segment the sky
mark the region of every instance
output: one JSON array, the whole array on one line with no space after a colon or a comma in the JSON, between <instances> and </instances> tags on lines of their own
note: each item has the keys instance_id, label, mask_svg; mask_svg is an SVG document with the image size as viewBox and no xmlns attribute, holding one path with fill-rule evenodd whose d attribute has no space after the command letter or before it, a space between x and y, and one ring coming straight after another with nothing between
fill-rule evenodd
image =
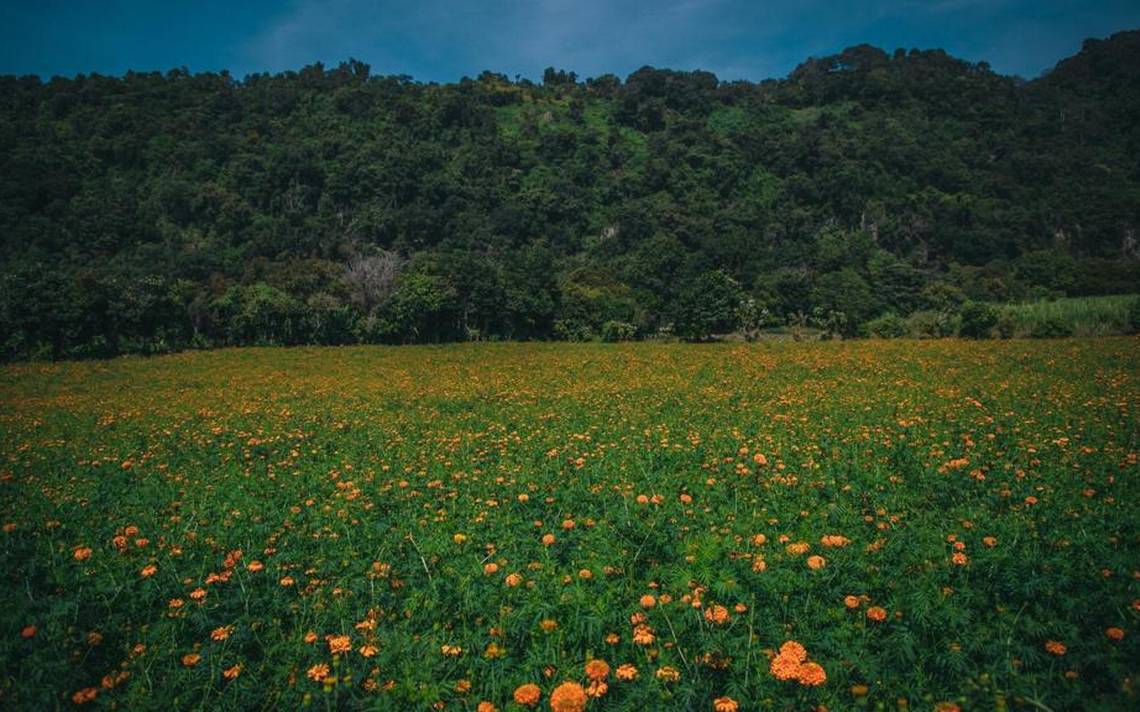
<instances>
[{"instance_id":1,"label":"sky","mask_svg":"<svg viewBox=\"0 0 1140 712\"><path fill-rule=\"evenodd\" d=\"M725 80L782 78L807 57L831 54L864 42L884 48L940 48L966 60L989 62L995 71L1032 79L1079 50L1083 39L1140 27L1140 0L489 0L462 2L438 0L193 0L0 0L0 74L72 75L96 72L109 75L184 67L194 72L228 70L238 79L250 73L291 70L319 61L331 66L352 57L371 65L373 74L407 74L420 81L450 82L485 70L538 79L547 65L574 71L582 78L608 73L624 76L644 65L683 70L704 69Z\"/></svg>"}]
</instances>

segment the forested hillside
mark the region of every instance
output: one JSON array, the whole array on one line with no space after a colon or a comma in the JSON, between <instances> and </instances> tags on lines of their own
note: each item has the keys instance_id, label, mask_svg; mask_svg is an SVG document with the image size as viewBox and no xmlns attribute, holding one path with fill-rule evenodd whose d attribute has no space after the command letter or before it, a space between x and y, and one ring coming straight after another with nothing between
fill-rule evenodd
<instances>
[{"instance_id":1,"label":"forested hillside","mask_svg":"<svg viewBox=\"0 0 1140 712\"><path fill-rule=\"evenodd\" d=\"M443 86L400 76L374 76L359 62L235 80L227 74L151 73L73 78L0 77L0 336L4 358L98 356L212 345L438 341L495 338L626 339L669 333L694 339L734 330L807 323L846 336L885 313L910 318L938 336L966 302L1131 292L1140 284L1140 30L1093 41L1038 80L1026 82L935 51L883 51L866 45L805 62L783 80L720 83L713 74L643 68L623 80L611 75L586 79L549 69L540 84L489 73Z\"/></svg>"}]
</instances>

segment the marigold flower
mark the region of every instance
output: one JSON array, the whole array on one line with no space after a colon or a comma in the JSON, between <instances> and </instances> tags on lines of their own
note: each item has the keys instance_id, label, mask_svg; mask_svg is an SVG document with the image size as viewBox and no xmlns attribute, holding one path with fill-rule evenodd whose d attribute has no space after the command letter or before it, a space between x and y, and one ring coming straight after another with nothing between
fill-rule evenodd
<instances>
[{"instance_id":1,"label":"marigold flower","mask_svg":"<svg viewBox=\"0 0 1140 712\"><path fill-rule=\"evenodd\" d=\"M89 547L81 546L75 548L73 551L73 558L77 561L83 561L89 558L92 554L92 549Z\"/></svg>"},{"instance_id":2,"label":"marigold flower","mask_svg":"<svg viewBox=\"0 0 1140 712\"><path fill-rule=\"evenodd\" d=\"M797 680L801 685L808 686L820 686L826 682L826 674L822 666L815 662L807 662L800 666L797 675Z\"/></svg>"},{"instance_id":3,"label":"marigold flower","mask_svg":"<svg viewBox=\"0 0 1140 712\"><path fill-rule=\"evenodd\" d=\"M1051 654L1058 656L1062 656L1066 654L1067 648L1063 643L1055 640L1047 640L1044 644L1044 649Z\"/></svg>"},{"instance_id":4,"label":"marigold flower","mask_svg":"<svg viewBox=\"0 0 1140 712\"><path fill-rule=\"evenodd\" d=\"M538 685L531 683L525 683L514 690L513 697L516 703L526 706L533 706L538 703L541 697L541 690Z\"/></svg>"},{"instance_id":5,"label":"marigold flower","mask_svg":"<svg viewBox=\"0 0 1140 712\"><path fill-rule=\"evenodd\" d=\"M787 641L779 648L779 655L794 660L797 664L804 662L807 658L807 652L803 645L794 640L792 641Z\"/></svg>"},{"instance_id":6,"label":"marigold flower","mask_svg":"<svg viewBox=\"0 0 1140 712\"><path fill-rule=\"evenodd\" d=\"M505 584L509 587L516 587L523 582L523 578L520 574L516 573L510 573L505 579Z\"/></svg>"},{"instance_id":7,"label":"marigold flower","mask_svg":"<svg viewBox=\"0 0 1140 712\"><path fill-rule=\"evenodd\" d=\"M327 644L331 654L338 654L351 652L352 648L350 636L344 635L333 636L331 635L326 637Z\"/></svg>"},{"instance_id":8,"label":"marigold flower","mask_svg":"<svg viewBox=\"0 0 1140 712\"><path fill-rule=\"evenodd\" d=\"M240 674L242 670L242 664L235 664L235 665L224 670L222 674L226 680L232 680L237 678Z\"/></svg>"},{"instance_id":9,"label":"marigold flower","mask_svg":"<svg viewBox=\"0 0 1140 712\"><path fill-rule=\"evenodd\" d=\"M541 539L541 543L545 546L550 546L554 544L557 538L551 533L546 533Z\"/></svg>"},{"instance_id":10,"label":"marigold flower","mask_svg":"<svg viewBox=\"0 0 1140 712\"><path fill-rule=\"evenodd\" d=\"M642 624L637 626L634 630L632 639L635 644L644 646L651 645L655 640L655 636L651 628L647 624Z\"/></svg>"},{"instance_id":11,"label":"marigold flower","mask_svg":"<svg viewBox=\"0 0 1140 712\"><path fill-rule=\"evenodd\" d=\"M866 614L867 619L874 622L881 622L885 621L887 617L887 613L884 608L877 606L873 606L867 609Z\"/></svg>"},{"instance_id":12,"label":"marigold flower","mask_svg":"<svg viewBox=\"0 0 1140 712\"><path fill-rule=\"evenodd\" d=\"M499 568L498 564L494 562L489 562L484 565L483 570L485 575L491 575L497 572Z\"/></svg>"},{"instance_id":13,"label":"marigold flower","mask_svg":"<svg viewBox=\"0 0 1140 712\"><path fill-rule=\"evenodd\" d=\"M200 661L201 657L198 653L188 653L182 656L181 661L184 666L190 667L196 665Z\"/></svg>"},{"instance_id":14,"label":"marigold flower","mask_svg":"<svg viewBox=\"0 0 1140 712\"><path fill-rule=\"evenodd\" d=\"M655 676L659 679L666 682L675 682L679 680L681 676L679 671L675 668L671 666L664 666L655 671Z\"/></svg>"},{"instance_id":15,"label":"marigold flower","mask_svg":"<svg viewBox=\"0 0 1140 712\"><path fill-rule=\"evenodd\" d=\"M625 681L631 681L637 678L638 674L638 669L632 664L627 663L619 666L615 672L617 679Z\"/></svg>"},{"instance_id":16,"label":"marigold flower","mask_svg":"<svg viewBox=\"0 0 1140 712\"><path fill-rule=\"evenodd\" d=\"M826 561L824 557L817 555L813 555L808 557L806 562L809 569L816 570L823 568L826 564Z\"/></svg>"},{"instance_id":17,"label":"marigold flower","mask_svg":"<svg viewBox=\"0 0 1140 712\"><path fill-rule=\"evenodd\" d=\"M551 692L550 702L553 712L582 712L585 708L587 701L586 691L578 682L563 682Z\"/></svg>"},{"instance_id":18,"label":"marigold flower","mask_svg":"<svg viewBox=\"0 0 1140 712\"><path fill-rule=\"evenodd\" d=\"M452 536L454 544L464 544L467 540L467 536L462 533L457 533Z\"/></svg>"},{"instance_id":19,"label":"marigold flower","mask_svg":"<svg viewBox=\"0 0 1140 712\"><path fill-rule=\"evenodd\" d=\"M248 571L256 573L260 571L264 568L264 564L257 560L253 560L248 563L246 567Z\"/></svg>"},{"instance_id":20,"label":"marigold flower","mask_svg":"<svg viewBox=\"0 0 1140 712\"><path fill-rule=\"evenodd\" d=\"M157 566L153 564L150 564L141 569L140 574L141 578L148 578L154 575L157 571Z\"/></svg>"},{"instance_id":21,"label":"marigold flower","mask_svg":"<svg viewBox=\"0 0 1140 712\"><path fill-rule=\"evenodd\" d=\"M319 663L312 666L307 670L306 675L309 679L315 682L320 682L329 676L330 668L326 663Z\"/></svg>"},{"instance_id":22,"label":"marigold flower","mask_svg":"<svg viewBox=\"0 0 1140 712\"><path fill-rule=\"evenodd\" d=\"M24 639L29 639L35 636L37 631L37 626L33 624L22 627L20 634L20 637Z\"/></svg>"},{"instance_id":23,"label":"marigold flower","mask_svg":"<svg viewBox=\"0 0 1140 712\"><path fill-rule=\"evenodd\" d=\"M586 690L587 697L596 698L594 699L603 697L608 691L608 685L605 681L597 680L590 683Z\"/></svg>"},{"instance_id":24,"label":"marigold flower","mask_svg":"<svg viewBox=\"0 0 1140 712\"><path fill-rule=\"evenodd\" d=\"M72 696L72 702L77 705L85 704L94 700L98 694L98 688L92 687L87 687L75 692Z\"/></svg>"},{"instance_id":25,"label":"marigold flower","mask_svg":"<svg viewBox=\"0 0 1140 712\"><path fill-rule=\"evenodd\" d=\"M210 634L211 640L218 642L226 640L230 635L232 631L232 626L223 626L214 629Z\"/></svg>"},{"instance_id":26,"label":"marigold flower","mask_svg":"<svg viewBox=\"0 0 1140 712\"><path fill-rule=\"evenodd\" d=\"M755 557L752 563L752 567L753 572L760 573L766 570L767 566L766 562L763 558L759 557Z\"/></svg>"},{"instance_id":27,"label":"marigold flower","mask_svg":"<svg viewBox=\"0 0 1140 712\"><path fill-rule=\"evenodd\" d=\"M304 642L308 644L314 643L318 638L317 634L313 631L307 631L303 637Z\"/></svg>"},{"instance_id":28,"label":"marigold flower","mask_svg":"<svg viewBox=\"0 0 1140 712\"><path fill-rule=\"evenodd\" d=\"M737 702L728 696L723 696L713 700L713 708L714 712L738 712L739 706Z\"/></svg>"},{"instance_id":29,"label":"marigold flower","mask_svg":"<svg viewBox=\"0 0 1140 712\"><path fill-rule=\"evenodd\" d=\"M369 644L365 644L358 649L358 653L362 656L366 658L370 658L374 656L378 653L378 649L375 645Z\"/></svg>"},{"instance_id":30,"label":"marigold flower","mask_svg":"<svg viewBox=\"0 0 1140 712\"><path fill-rule=\"evenodd\" d=\"M773 658L770 663L770 673L776 678L780 680L789 680L796 679L798 675L801 662L793 656L781 654Z\"/></svg>"},{"instance_id":31,"label":"marigold flower","mask_svg":"<svg viewBox=\"0 0 1140 712\"><path fill-rule=\"evenodd\" d=\"M192 600L199 601L205 598L207 594L207 591L199 587L190 593L189 595Z\"/></svg>"},{"instance_id":32,"label":"marigold flower","mask_svg":"<svg viewBox=\"0 0 1140 712\"><path fill-rule=\"evenodd\" d=\"M1105 635L1110 639L1116 641L1124 640L1125 632L1121 627L1110 627L1105 630Z\"/></svg>"},{"instance_id":33,"label":"marigold flower","mask_svg":"<svg viewBox=\"0 0 1140 712\"><path fill-rule=\"evenodd\" d=\"M603 681L607 678L610 671L610 666L604 660L598 659L593 659L586 663L585 668L586 677L590 680L595 681Z\"/></svg>"},{"instance_id":34,"label":"marigold flower","mask_svg":"<svg viewBox=\"0 0 1140 712\"><path fill-rule=\"evenodd\" d=\"M454 688L457 693L461 694L465 694L470 691L472 684L469 679L464 678L457 680Z\"/></svg>"},{"instance_id":35,"label":"marigold flower","mask_svg":"<svg viewBox=\"0 0 1140 712\"><path fill-rule=\"evenodd\" d=\"M731 617L727 608L721 605L715 605L705 609L704 616L707 622L718 624L723 624L728 622Z\"/></svg>"},{"instance_id":36,"label":"marigold flower","mask_svg":"<svg viewBox=\"0 0 1140 712\"><path fill-rule=\"evenodd\" d=\"M489 701L482 701L477 705L476 712L499 712L498 707Z\"/></svg>"},{"instance_id":37,"label":"marigold flower","mask_svg":"<svg viewBox=\"0 0 1140 712\"><path fill-rule=\"evenodd\" d=\"M648 594L640 596L639 603L640 606L647 609L652 608L656 605L657 602L655 596Z\"/></svg>"},{"instance_id":38,"label":"marigold flower","mask_svg":"<svg viewBox=\"0 0 1140 712\"><path fill-rule=\"evenodd\" d=\"M795 542L786 546L786 552L791 555L801 555L807 553L810 549L810 545L806 542Z\"/></svg>"},{"instance_id":39,"label":"marigold flower","mask_svg":"<svg viewBox=\"0 0 1140 712\"><path fill-rule=\"evenodd\" d=\"M294 585L295 581L291 576L286 576L279 579L279 584L283 587L289 587Z\"/></svg>"},{"instance_id":40,"label":"marigold flower","mask_svg":"<svg viewBox=\"0 0 1140 712\"><path fill-rule=\"evenodd\" d=\"M853 595L848 595L844 597L844 603L845 607L852 610L858 608L860 605L860 601L858 597Z\"/></svg>"}]
</instances>

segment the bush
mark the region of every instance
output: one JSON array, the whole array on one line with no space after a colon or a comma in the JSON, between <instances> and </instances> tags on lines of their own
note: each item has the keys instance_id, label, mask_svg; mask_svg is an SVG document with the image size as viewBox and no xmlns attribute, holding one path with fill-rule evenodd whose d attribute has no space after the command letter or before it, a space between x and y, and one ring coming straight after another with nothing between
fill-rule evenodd
<instances>
[{"instance_id":1,"label":"bush","mask_svg":"<svg viewBox=\"0 0 1140 712\"><path fill-rule=\"evenodd\" d=\"M1072 336L1073 332L1072 327L1060 319L1055 317L1050 317L1038 322L1034 324L1030 332L1030 336L1034 338L1058 338Z\"/></svg>"},{"instance_id":2,"label":"bush","mask_svg":"<svg viewBox=\"0 0 1140 712\"><path fill-rule=\"evenodd\" d=\"M990 338L993 328L997 325L998 319L997 311L989 304L978 302L968 301L963 305L960 314L961 320L959 335L969 338L981 339Z\"/></svg>"},{"instance_id":3,"label":"bush","mask_svg":"<svg viewBox=\"0 0 1140 712\"><path fill-rule=\"evenodd\" d=\"M601 332L602 341L611 342L629 341L633 340L636 334L637 330L636 326L627 322L611 320L606 322L602 325Z\"/></svg>"},{"instance_id":4,"label":"bush","mask_svg":"<svg viewBox=\"0 0 1140 712\"><path fill-rule=\"evenodd\" d=\"M864 323L861 328L864 335L880 338L899 338L907 336L909 332L907 322L896 314L891 311L877 318Z\"/></svg>"},{"instance_id":5,"label":"bush","mask_svg":"<svg viewBox=\"0 0 1140 712\"><path fill-rule=\"evenodd\" d=\"M939 310L926 310L913 313L907 318L906 323L911 336L922 339L933 338L944 338L954 335L958 330L960 318L952 312Z\"/></svg>"}]
</instances>

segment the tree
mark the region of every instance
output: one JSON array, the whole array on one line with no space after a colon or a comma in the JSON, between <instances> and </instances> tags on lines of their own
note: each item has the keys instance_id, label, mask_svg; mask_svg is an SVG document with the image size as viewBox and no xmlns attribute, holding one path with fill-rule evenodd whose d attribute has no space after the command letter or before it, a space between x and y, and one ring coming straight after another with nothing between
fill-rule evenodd
<instances>
[{"instance_id":1,"label":"tree","mask_svg":"<svg viewBox=\"0 0 1140 712\"><path fill-rule=\"evenodd\" d=\"M739 323L741 304L744 294L737 282L719 270L703 273L682 291L675 308L674 333L687 340L703 340L714 334L721 334L734 331Z\"/></svg>"}]
</instances>

